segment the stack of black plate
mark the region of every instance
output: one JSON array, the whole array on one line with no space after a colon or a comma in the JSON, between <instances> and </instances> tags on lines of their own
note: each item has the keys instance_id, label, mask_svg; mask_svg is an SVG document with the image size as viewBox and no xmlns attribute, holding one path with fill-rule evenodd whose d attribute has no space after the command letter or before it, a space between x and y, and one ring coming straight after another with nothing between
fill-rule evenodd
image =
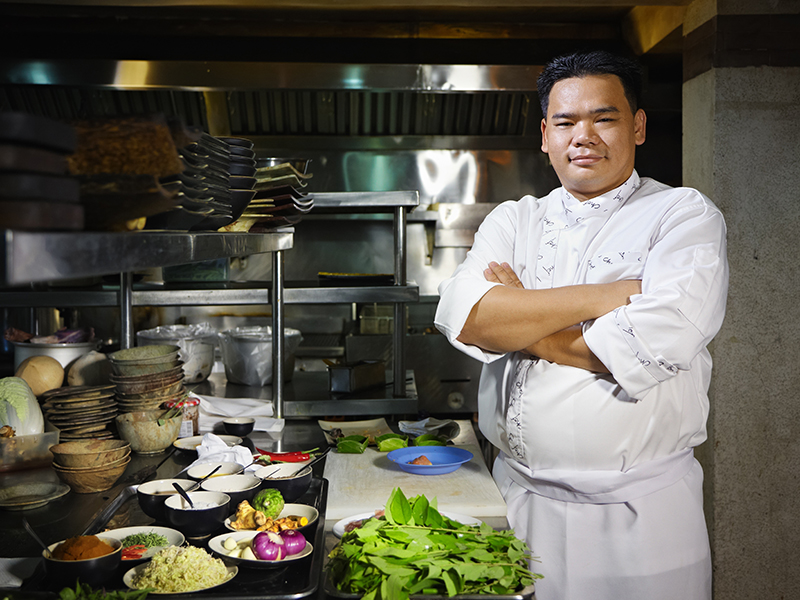
<instances>
[{"instance_id":1,"label":"stack of black plate","mask_svg":"<svg viewBox=\"0 0 800 600\"><path fill-rule=\"evenodd\" d=\"M268 158L257 160L255 196L243 212L242 217L256 219L250 231L256 232L298 223L313 207L313 195L299 191L308 185L308 181L313 175L307 172L309 159L290 159Z\"/></svg>"},{"instance_id":2,"label":"stack of black plate","mask_svg":"<svg viewBox=\"0 0 800 600\"><path fill-rule=\"evenodd\" d=\"M239 207L245 205L253 198L256 167L252 141L244 138L214 137L204 133L197 141L178 150L185 168L181 174L161 181L161 185L168 189L177 190L180 197L179 207L148 219L146 227L150 229L193 231L215 231L235 221Z\"/></svg>"},{"instance_id":3,"label":"stack of black plate","mask_svg":"<svg viewBox=\"0 0 800 600\"><path fill-rule=\"evenodd\" d=\"M84 210L80 203L80 186L76 179L67 175L67 156L76 150L77 137L73 127L49 118L18 112L1 112L0 117L0 228L36 230L81 230L84 224Z\"/></svg>"}]
</instances>

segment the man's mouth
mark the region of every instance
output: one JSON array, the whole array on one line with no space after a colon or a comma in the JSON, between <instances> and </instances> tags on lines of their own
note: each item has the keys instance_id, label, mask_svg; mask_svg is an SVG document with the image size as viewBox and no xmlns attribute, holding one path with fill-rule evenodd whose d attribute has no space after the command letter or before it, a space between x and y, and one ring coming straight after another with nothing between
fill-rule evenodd
<instances>
[{"instance_id":1,"label":"man's mouth","mask_svg":"<svg viewBox=\"0 0 800 600\"><path fill-rule=\"evenodd\" d=\"M598 155L578 155L569 158L569 162L578 166L590 166L595 164L603 160L603 157Z\"/></svg>"}]
</instances>

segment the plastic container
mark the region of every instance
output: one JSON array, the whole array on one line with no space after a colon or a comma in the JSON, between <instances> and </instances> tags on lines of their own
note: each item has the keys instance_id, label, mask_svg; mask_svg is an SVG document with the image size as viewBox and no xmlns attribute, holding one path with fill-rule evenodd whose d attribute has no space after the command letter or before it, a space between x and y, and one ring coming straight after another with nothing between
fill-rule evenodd
<instances>
[{"instance_id":1,"label":"plastic container","mask_svg":"<svg viewBox=\"0 0 800 600\"><path fill-rule=\"evenodd\" d=\"M180 406L183 410L183 417L178 436L180 438L191 437L199 434L199 406L200 402L199 398L187 396L181 400L175 401L170 401L165 403L166 408L171 408L175 406Z\"/></svg>"},{"instance_id":2,"label":"plastic container","mask_svg":"<svg viewBox=\"0 0 800 600\"><path fill-rule=\"evenodd\" d=\"M13 342L14 350L14 369L16 370L23 361L32 356L49 356L57 360L66 371L73 362L92 351L97 349L99 345L99 341L91 341L89 342L61 343L47 343Z\"/></svg>"},{"instance_id":3,"label":"plastic container","mask_svg":"<svg viewBox=\"0 0 800 600\"><path fill-rule=\"evenodd\" d=\"M252 386L264 386L272 383L272 327L239 327L218 333L218 339L228 382ZM286 361L284 363L284 379L290 381L294 366L294 353L302 340L301 331L284 327Z\"/></svg>"},{"instance_id":4,"label":"plastic container","mask_svg":"<svg viewBox=\"0 0 800 600\"><path fill-rule=\"evenodd\" d=\"M192 325L177 325L163 326L137 332L137 344L141 346L153 344L160 345L175 345L180 348L179 355L184 364L185 383L189 384L202 382L207 379L211 372L214 364L214 355L217 333L216 329L206 322Z\"/></svg>"},{"instance_id":5,"label":"plastic container","mask_svg":"<svg viewBox=\"0 0 800 600\"><path fill-rule=\"evenodd\" d=\"M394 307L390 306L373 304L364 306L359 315L359 332L363 335L368 335L391 334L394 330Z\"/></svg>"},{"instance_id":6,"label":"plastic container","mask_svg":"<svg viewBox=\"0 0 800 600\"><path fill-rule=\"evenodd\" d=\"M53 455L49 450L51 446L58 444L60 431L56 430L42 433L4 438L0 438L0 472L46 467L52 463Z\"/></svg>"}]
</instances>

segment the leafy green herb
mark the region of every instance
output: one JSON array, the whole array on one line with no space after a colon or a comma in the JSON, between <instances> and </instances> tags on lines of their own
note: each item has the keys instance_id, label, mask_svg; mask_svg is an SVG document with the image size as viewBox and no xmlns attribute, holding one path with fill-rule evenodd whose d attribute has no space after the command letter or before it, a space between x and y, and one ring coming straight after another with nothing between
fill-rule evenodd
<instances>
[{"instance_id":1,"label":"leafy green herb","mask_svg":"<svg viewBox=\"0 0 800 600\"><path fill-rule=\"evenodd\" d=\"M422 434L414 439L414 446L447 446L447 438L444 436L440 436L436 434Z\"/></svg>"},{"instance_id":2,"label":"leafy green herb","mask_svg":"<svg viewBox=\"0 0 800 600\"><path fill-rule=\"evenodd\" d=\"M378 450L381 452L387 452L398 449L408 447L408 436L403 434L387 433L375 438Z\"/></svg>"},{"instance_id":3,"label":"leafy green herb","mask_svg":"<svg viewBox=\"0 0 800 600\"><path fill-rule=\"evenodd\" d=\"M87 584L82 584L78 580L74 589L68 587L61 590L59 594L60 600L144 600L150 591L154 591L150 588L139 590L106 590L102 589L96 590Z\"/></svg>"},{"instance_id":4,"label":"leafy green herb","mask_svg":"<svg viewBox=\"0 0 800 600\"><path fill-rule=\"evenodd\" d=\"M437 511L435 498L431 503L423 495L407 499L399 488L395 488L386 503L384 517L365 520L362 527L346 533L330 554L328 566L331 580L341 592L362 595L364 600L406 600L412 594L434 594L452 596L459 594L513 594L542 577L528 569L529 550L525 542L515 537L513 531L496 531L484 522L479 527L465 525L449 519Z\"/></svg>"},{"instance_id":5,"label":"leafy green herb","mask_svg":"<svg viewBox=\"0 0 800 600\"><path fill-rule=\"evenodd\" d=\"M364 453L368 445L369 440L366 436L356 435L351 435L339 439L337 442L337 451L341 453Z\"/></svg>"}]
</instances>

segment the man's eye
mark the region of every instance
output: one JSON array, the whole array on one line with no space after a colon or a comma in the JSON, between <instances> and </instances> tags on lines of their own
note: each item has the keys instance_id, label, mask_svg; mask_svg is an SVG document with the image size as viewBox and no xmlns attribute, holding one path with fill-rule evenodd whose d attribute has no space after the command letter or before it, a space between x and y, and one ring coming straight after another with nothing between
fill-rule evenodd
<instances>
[{"instance_id":1,"label":"man's eye","mask_svg":"<svg viewBox=\"0 0 800 600\"><path fill-rule=\"evenodd\" d=\"M561 127L560 128L571 126L573 124L570 122L558 122L554 125L557 127Z\"/></svg>"}]
</instances>

